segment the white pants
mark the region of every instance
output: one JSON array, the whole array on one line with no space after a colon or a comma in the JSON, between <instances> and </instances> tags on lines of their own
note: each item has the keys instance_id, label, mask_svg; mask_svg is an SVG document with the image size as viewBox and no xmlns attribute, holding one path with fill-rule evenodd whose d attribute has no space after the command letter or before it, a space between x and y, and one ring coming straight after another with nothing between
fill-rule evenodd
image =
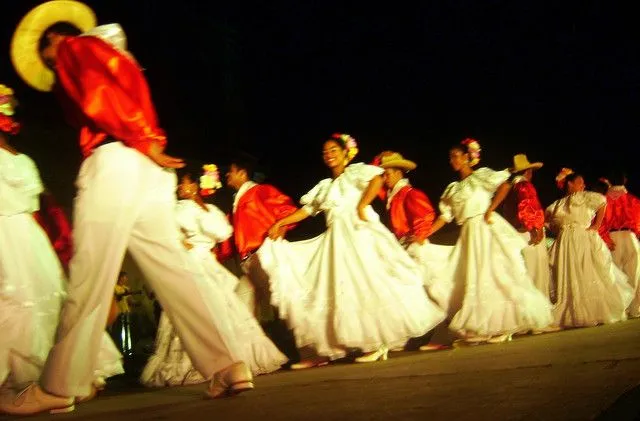
<instances>
[{"instance_id":1,"label":"white pants","mask_svg":"<svg viewBox=\"0 0 640 421\"><path fill-rule=\"evenodd\" d=\"M233 333L221 314L216 314L218 303L203 300L202 296L216 296L208 289L216 287L205 279L200 267L190 257L179 241L180 235L174 216L176 179L175 173L161 168L141 153L117 141L97 148L83 163L77 181L78 192L74 210L74 255L70 264L69 295L62 312L55 345L50 353L41 378L41 385L46 391L61 396L80 396L89 394L102 337L113 295L113 291L126 249L137 263L176 330L195 368L207 377L237 361L239 353L233 342L223 340L232 337Z\"/></svg>"},{"instance_id":2,"label":"white pants","mask_svg":"<svg viewBox=\"0 0 640 421\"><path fill-rule=\"evenodd\" d=\"M528 274L532 279L537 289L541 291L544 295L552 301L555 301L555 290L550 283L551 273L548 252L545 238L541 242L536 245L529 245L522 249L522 254ZM531 238L529 232L519 233L528 244Z\"/></svg>"},{"instance_id":3,"label":"white pants","mask_svg":"<svg viewBox=\"0 0 640 421\"><path fill-rule=\"evenodd\" d=\"M634 317L640 317L640 245L638 240L632 231L611 231L610 236L615 244L615 248L612 252L612 257L615 264L621 270L628 276L630 285L633 289L634 293L634 298L628 309L629 316Z\"/></svg>"}]
</instances>

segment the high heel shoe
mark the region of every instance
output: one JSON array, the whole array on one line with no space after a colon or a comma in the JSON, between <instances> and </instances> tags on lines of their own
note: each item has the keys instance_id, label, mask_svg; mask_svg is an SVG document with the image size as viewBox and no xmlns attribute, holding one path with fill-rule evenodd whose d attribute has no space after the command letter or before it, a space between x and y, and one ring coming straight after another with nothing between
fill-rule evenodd
<instances>
[{"instance_id":1,"label":"high heel shoe","mask_svg":"<svg viewBox=\"0 0 640 421\"><path fill-rule=\"evenodd\" d=\"M381 346L377 351L369 353L355 359L354 361L357 363L366 363L378 361L385 361L388 359L388 355L389 349L385 346Z\"/></svg>"},{"instance_id":2,"label":"high heel shoe","mask_svg":"<svg viewBox=\"0 0 640 421\"><path fill-rule=\"evenodd\" d=\"M323 357L319 357L317 358L304 360L297 363L291 364L290 369L293 370L298 370L324 366L328 365L330 361L329 358Z\"/></svg>"},{"instance_id":3,"label":"high heel shoe","mask_svg":"<svg viewBox=\"0 0 640 421\"><path fill-rule=\"evenodd\" d=\"M431 352L451 349L451 346L444 345L440 344L427 344L422 346L421 347L420 345L419 350L423 352Z\"/></svg>"},{"instance_id":4,"label":"high heel shoe","mask_svg":"<svg viewBox=\"0 0 640 421\"><path fill-rule=\"evenodd\" d=\"M508 342L512 340L512 334L502 334L504 335L495 336L487 340L486 342L492 344Z\"/></svg>"}]
</instances>

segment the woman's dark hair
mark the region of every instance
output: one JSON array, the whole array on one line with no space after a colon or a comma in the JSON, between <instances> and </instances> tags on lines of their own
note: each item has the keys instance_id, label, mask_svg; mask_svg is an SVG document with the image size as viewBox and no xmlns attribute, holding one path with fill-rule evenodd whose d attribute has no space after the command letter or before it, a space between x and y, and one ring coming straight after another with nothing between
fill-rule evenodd
<instances>
[{"instance_id":1,"label":"woman's dark hair","mask_svg":"<svg viewBox=\"0 0 640 421\"><path fill-rule=\"evenodd\" d=\"M179 184L184 176L189 176L193 181L198 182L199 178L203 173L202 165L195 163L187 161L185 166L176 170L176 174L178 178Z\"/></svg>"},{"instance_id":2,"label":"woman's dark hair","mask_svg":"<svg viewBox=\"0 0 640 421\"><path fill-rule=\"evenodd\" d=\"M468 154L469 152L468 146L464 144L460 143L456 143L450 147L449 151L456 150L460 151L465 154Z\"/></svg>"},{"instance_id":3,"label":"woman's dark hair","mask_svg":"<svg viewBox=\"0 0 640 421\"><path fill-rule=\"evenodd\" d=\"M593 186L589 189L592 191L605 195L609 189L609 185L604 181L600 179L597 180L597 181L593 183Z\"/></svg>"},{"instance_id":4,"label":"woman's dark hair","mask_svg":"<svg viewBox=\"0 0 640 421\"><path fill-rule=\"evenodd\" d=\"M568 190L569 182L573 182L579 177L580 177L584 178L582 174L578 172L574 172L566 176L564 182L564 192L567 192Z\"/></svg>"},{"instance_id":5,"label":"woman's dark hair","mask_svg":"<svg viewBox=\"0 0 640 421\"><path fill-rule=\"evenodd\" d=\"M53 33L61 35L70 36L76 36L81 35L82 31L75 26L67 22L58 22L45 30L39 40L38 47L38 51L41 52L50 45L49 35Z\"/></svg>"},{"instance_id":6,"label":"woman's dark hair","mask_svg":"<svg viewBox=\"0 0 640 421\"><path fill-rule=\"evenodd\" d=\"M341 138L338 136L331 136L323 142L323 144L328 142L331 141L335 142L339 146L344 150L348 149L347 148L346 142Z\"/></svg>"}]
</instances>

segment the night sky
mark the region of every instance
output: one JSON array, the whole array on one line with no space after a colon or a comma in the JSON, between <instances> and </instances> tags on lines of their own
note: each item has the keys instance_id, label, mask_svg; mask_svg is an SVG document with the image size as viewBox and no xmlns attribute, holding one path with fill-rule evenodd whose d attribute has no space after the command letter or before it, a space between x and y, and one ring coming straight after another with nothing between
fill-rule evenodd
<instances>
[{"instance_id":1,"label":"night sky","mask_svg":"<svg viewBox=\"0 0 640 421\"><path fill-rule=\"evenodd\" d=\"M359 141L361 152L357 159L369 162L377 152L393 148L420 164L411 177L415 185L425 190L434 202L455 174L448 168L448 147L466 137L476 137L483 146L483 164L498 169L508 167L514 153L526 152L531 160L546 163L534 178L545 206L558 196L552 180L562 166L571 166L592 178L606 174L609 167L619 165L628 169L631 189L638 191L638 103L640 88L638 33L632 6L619 6L623 2L571 1L423 1L421 5L403 6L401 2L359 3L355 6L329 2L219 2L173 1L164 6L158 1L86 1L94 8L100 23L120 22L128 36L130 49L145 69L162 124L169 134L169 152L189 159L222 165L237 148L259 157L269 181L296 199L327 174L321 160L322 141L333 132L349 132ZM15 145L35 159L47 184L66 206L71 204L73 181L80 161L75 131L65 126L54 98L30 90L15 74L5 54L0 62L0 82L13 86L21 103L20 117L27 126ZM12 31L22 15L39 1L16 0L3 3L0 15L0 47L8 51Z\"/></svg>"}]
</instances>

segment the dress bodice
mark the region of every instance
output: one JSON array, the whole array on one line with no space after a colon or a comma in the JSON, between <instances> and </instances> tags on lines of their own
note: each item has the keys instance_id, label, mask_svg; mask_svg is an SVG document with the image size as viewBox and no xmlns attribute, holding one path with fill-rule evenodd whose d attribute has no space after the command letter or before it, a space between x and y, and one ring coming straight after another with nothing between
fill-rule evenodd
<instances>
[{"instance_id":1,"label":"dress bodice","mask_svg":"<svg viewBox=\"0 0 640 421\"><path fill-rule=\"evenodd\" d=\"M327 225L330 226L336 218L357 218L356 210L359 202L370 181L375 177L383 173L382 169L375 166L358 163L347 166L342 174L334 179L328 178L322 180L299 200L303 207L310 215L315 216L320 212L324 212L327 220ZM368 205L367 213L370 220L379 220L378 214Z\"/></svg>"},{"instance_id":2,"label":"dress bodice","mask_svg":"<svg viewBox=\"0 0 640 421\"><path fill-rule=\"evenodd\" d=\"M215 206L210 204L206 204L208 211L205 211L202 207L192 200L180 200L177 205L176 212L177 222L186 240L196 248L201 248L207 250L211 250L216 244L229 238L232 234L233 230L226 216L220 209Z\"/></svg>"},{"instance_id":3,"label":"dress bodice","mask_svg":"<svg viewBox=\"0 0 640 421\"><path fill-rule=\"evenodd\" d=\"M467 219L479 215L483 215L489 207L496 190L502 184L509 178L510 174L508 170L497 171L487 168L480 168L464 179L450 183L445 190L441 197L439 205L441 216L448 222L455 220L458 225L462 225Z\"/></svg>"},{"instance_id":4,"label":"dress bodice","mask_svg":"<svg viewBox=\"0 0 640 421\"><path fill-rule=\"evenodd\" d=\"M22 154L14 154L4 149L0 148L0 215L5 216L10 216L23 213L32 213L39 210L39 196L44 190L42 182L36 165L32 159L26 155Z\"/></svg>"},{"instance_id":5,"label":"dress bodice","mask_svg":"<svg viewBox=\"0 0 640 421\"><path fill-rule=\"evenodd\" d=\"M590 227L598 209L606 204L606 197L599 193L587 191L572 193L552 203L546 210L546 219L552 228L559 229L566 226L578 226L586 229Z\"/></svg>"}]
</instances>

